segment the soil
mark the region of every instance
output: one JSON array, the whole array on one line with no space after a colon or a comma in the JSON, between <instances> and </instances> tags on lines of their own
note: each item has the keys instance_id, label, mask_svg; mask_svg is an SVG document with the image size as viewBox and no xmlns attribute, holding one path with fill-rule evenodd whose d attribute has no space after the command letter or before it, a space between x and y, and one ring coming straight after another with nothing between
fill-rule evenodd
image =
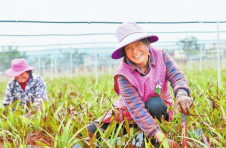
<instances>
[{"instance_id":1,"label":"soil","mask_svg":"<svg viewBox=\"0 0 226 148\"><path fill-rule=\"evenodd\" d=\"M44 148L37 143L35 142L37 141L42 143L50 147L51 147L52 140L51 138L46 136L44 133L38 131L34 133L30 133L28 136L27 141L27 145L35 146L37 148Z\"/></svg>"}]
</instances>

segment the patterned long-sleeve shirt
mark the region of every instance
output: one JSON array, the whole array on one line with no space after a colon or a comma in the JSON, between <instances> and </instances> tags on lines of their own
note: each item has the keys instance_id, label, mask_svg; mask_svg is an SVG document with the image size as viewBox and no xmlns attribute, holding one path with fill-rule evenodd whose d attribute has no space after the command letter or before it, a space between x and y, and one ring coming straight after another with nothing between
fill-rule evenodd
<instances>
[{"instance_id":1,"label":"patterned long-sleeve shirt","mask_svg":"<svg viewBox=\"0 0 226 148\"><path fill-rule=\"evenodd\" d=\"M120 89L120 94L124 101L129 111L131 116L139 127L144 131L147 135L152 136L156 133L159 128L155 121L151 115L147 113L147 111L144 106L145 106L144 102L143 102L141 97L138 92L138 91L124 76L120 75L117 77L117 81ZM169 56L164 49L162 54L164 62L166 66L166 79L170 82L173 89L175 96L179 89L182 89L187 91L188 95L190 94L190 91L186 77L183 73ZM134 63L127 58L125 58L125 63L127 63L131 69L133 71L137 70L136 71L140 73L141 76L144 76L150 72L152 64L153 65L155 65L155 62L153 54L151 50L149 50L149 60L146 73L142 72L142 70Z\"/></svg>"},{"instance_id":2,"label":"patterned long-sleeve shirt","mask_svg":"<svg viewBox=\"0 0 226 148\"><path fill-rule=\"evenodd\" d=\"M10 105L19 99L19 106L24 105L27 107L27 103L33 103L34 107L38 110L40 111L40 105L43 100L43 99L47 101L48 99L46 89L46 85L42 78L33 74L33 77L30 77L27 83L26 82L25 92L21 87L21 86L18 81L15 80L15 79L8 83L5 94L5 96L3 99L3 105L5 106Z\"/></svg>"}]
</instances>

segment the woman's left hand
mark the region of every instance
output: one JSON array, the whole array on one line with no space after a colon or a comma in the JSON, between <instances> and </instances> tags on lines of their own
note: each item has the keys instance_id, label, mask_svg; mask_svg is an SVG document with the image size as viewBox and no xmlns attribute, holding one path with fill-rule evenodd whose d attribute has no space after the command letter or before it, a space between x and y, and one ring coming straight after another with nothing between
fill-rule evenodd
<instances>
[{"instance_id":1,"label":"woman's left hand","mask_svg":"<svg viewBox=\"0 0 226 148\"><path fill-rule=\"evenodd\" d=\"M176 107L179 112L183 112L185 115L189 114L189 110L193 103L193 99L190 97L186 95L188 94L184 91L179 91L177 94L176 99L177 97L176 106Z\"/></svg>"}]
</instances>

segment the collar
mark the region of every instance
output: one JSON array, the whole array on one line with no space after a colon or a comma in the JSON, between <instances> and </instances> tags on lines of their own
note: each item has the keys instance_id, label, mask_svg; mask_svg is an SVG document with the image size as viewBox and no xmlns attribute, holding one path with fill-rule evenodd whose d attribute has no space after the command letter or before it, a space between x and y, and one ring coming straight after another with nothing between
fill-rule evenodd
<instances>
[{"instance_id":1,"label":"collar","mask_svg":"<svg viewBox=\"0 0 226 148\"><path fill-rule=\"evenodd\" d=\"M33 82L33 78L31 77L29 77L28 82L27 80L25 89L26 91L26 87L29 86L30 88L30 84ZM19 89L24 90L20 87L20 83L14 79L15 83L15 87L19 87Z\"/></svg>"}]
</instances>

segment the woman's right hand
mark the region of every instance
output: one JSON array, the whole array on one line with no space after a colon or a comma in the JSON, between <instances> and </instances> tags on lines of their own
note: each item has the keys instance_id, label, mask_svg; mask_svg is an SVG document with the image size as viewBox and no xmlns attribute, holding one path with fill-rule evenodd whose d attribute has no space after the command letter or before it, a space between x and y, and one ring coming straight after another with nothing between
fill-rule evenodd
<instances>
[{"instance_id":1,"label":"woman's right hand","mask_svg":"<svg viewBox=\"0 0 226 148\"><path fill-rule=\"evenodd\" d=\"M189 114L189 110L191 107L193 103L193 99L192 98L188 96L186 92L182 90L179 90L176 96L177 100L176 103L176 107L179 112L183 112L185 115Z\"/></svg>"}]
</instances>

